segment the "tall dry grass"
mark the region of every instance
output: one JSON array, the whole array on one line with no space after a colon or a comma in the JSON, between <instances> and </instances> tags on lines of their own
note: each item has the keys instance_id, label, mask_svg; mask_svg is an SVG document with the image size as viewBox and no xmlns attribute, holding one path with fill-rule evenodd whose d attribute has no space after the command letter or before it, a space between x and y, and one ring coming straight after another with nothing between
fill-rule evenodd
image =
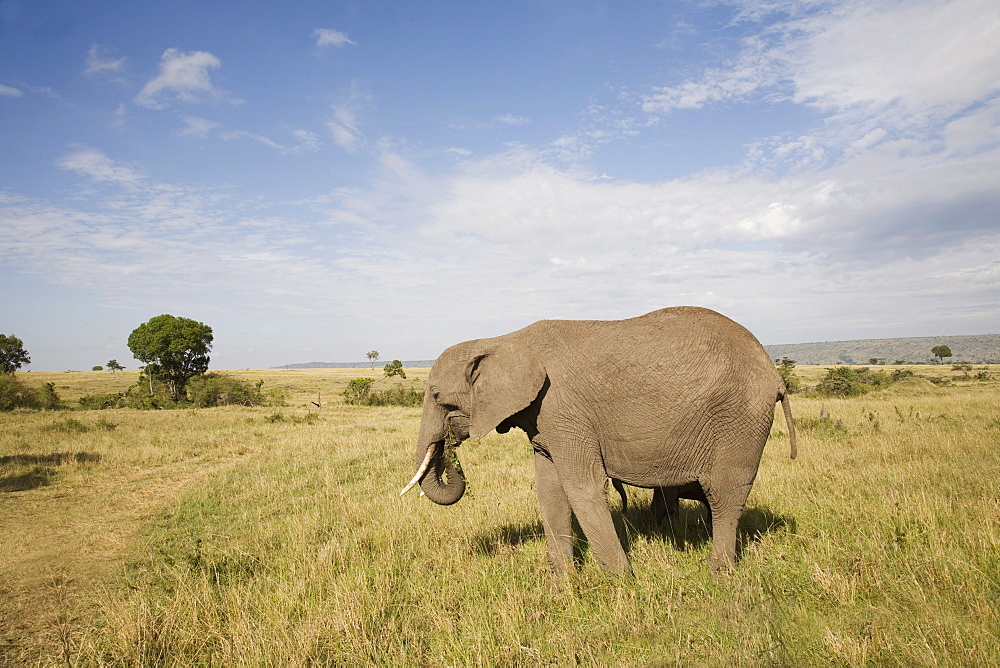
<instances>
[{"instance_id":1,"label":"tall dry grass","mask_svg":"<svg viewBox=\"0 0 1000 668\"><path fill-rule=\"evenodd\" d=\"M566 583L554 582L548 574L533 485L530 447L520 432L488 436L461 446L471 494L451 508L397 493L411 473L420 409L347 407L336 401L337 389L360 372L325 370L242 373L289 386L293 397L288 408L0 414L0 536L1 656L8 663L133 664L575 664L991 664L1000 657L1000 632L995 603L1000 597L1000 383L974 381L942 389L914 382L853 399L792 398L800 436L800 458L790 462L783 422L777 421L740 529L740 563L730 575L713 578L706 572L709 541L698 504L685 505L673 531L651 525L646 490L632 490L627 518L612 504L636 574L631 580L603 576L581 543L582 566Z\"/></svg>"}]
</instances>

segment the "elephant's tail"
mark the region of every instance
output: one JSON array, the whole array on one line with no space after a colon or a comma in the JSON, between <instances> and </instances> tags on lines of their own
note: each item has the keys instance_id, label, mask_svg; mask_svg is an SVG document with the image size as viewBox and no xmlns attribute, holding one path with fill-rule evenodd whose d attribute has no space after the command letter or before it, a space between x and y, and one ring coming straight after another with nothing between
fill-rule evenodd
<instances>
[{"instance_id":1,"label":"elephant's tail","mask_svg":"<svg viewBox=\"0 0 1000 668\"><path fill-rule=\"evenodd\" d=\"M797 455L797 446L795 429L787 394L787 392L783 392L780 396L780 400L789 435L790 447L790 458L795 459Z\"/></svg>"}]
</instances>

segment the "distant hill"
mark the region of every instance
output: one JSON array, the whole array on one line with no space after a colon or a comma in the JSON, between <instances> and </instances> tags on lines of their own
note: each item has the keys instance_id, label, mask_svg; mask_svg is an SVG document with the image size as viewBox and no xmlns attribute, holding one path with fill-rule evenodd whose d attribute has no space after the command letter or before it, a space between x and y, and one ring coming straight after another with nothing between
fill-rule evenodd
<instances>
[{"instance_id":1,"label":"distant hill","mask_svg":"<svg viewBox=\"0 0 1000 668\"><path fill-rule=\"evenodd\" d=\"M953 363L963 361L980 364L987 363L1000 364L1000 334L942 336L878 339L790 344L764 345L771 359L779 359L786 356L803 365L846 364L868 364L870 358L884 358L890 364L897 360L903 360L907 363L930 363L937 360L930 352L935 345L948 345L954 355L944 361ZM307 362L271 367L278 369L333 368L371 368L370 362ZM402 362L403 366L409 368L430 368L435 360L411 360ZM375 364L376 370L384 366L384 360Z\"/></svg>"},{"instance_id":2,"label":"distant hill","mask_svg":"<svg viewBox=\"0 0 1000 668\"><path fill-rule=\"evenodd\" d=\"M372 363L367 362L311 362L283 365L271 368L278 369L296 369L319 368L372 368ZM402 361L404 368L430 368L433 364L434 360L412 360L410 361ZM387 362L383 361L375 362L375 368L381 370Z\"/></svg>"},{"instance_id":3,"label":"distant hill","mask_svg":"<svg viewBox=\"0 0 1000 668\"><path fill-rule=\"evenodd\" d=\"M930 352L935 345L947 345L953 353L952 358L945 358L946 363L965 361L972 363L1000 363L1000 334L918 337L789 344L764 345L772 360L786 356L803 365L843 364L868 364L870 358L884 358L889 365L898 360L903 360L907 363L929 363L937 360Z\"/></svg>"}]
</instances>

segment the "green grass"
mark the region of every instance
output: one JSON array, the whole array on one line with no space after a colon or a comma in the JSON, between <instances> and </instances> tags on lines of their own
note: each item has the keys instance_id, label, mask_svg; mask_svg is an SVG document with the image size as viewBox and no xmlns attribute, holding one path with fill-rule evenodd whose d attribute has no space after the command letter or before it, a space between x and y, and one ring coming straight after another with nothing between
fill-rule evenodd
<instances>
[{"instance_id":1,"label":"green grass","mask_svg":"<svg viewBox=\"0 0 1000 668\"><path fill-rule=\"evenodd\" d=\"M324 664L458 665L495 664L701 665L744 664L995 664L1000 656L1000 513L999 382L962 382L946 388L910 383L847 400L792 396L800 436L799 459L790 462L783 420L777 421L740 529L740 563L730 575L713 578L707 572L709 544L699 504L684 502L680 524L672 532L650 524L647 490L632 490L629 517L614 512L629 547L635 578L620 580L604 576L581 545L582 567L566 582L554 582L548 572L533 483L530 447L521 432L494 434L460 446L471 494L453 507L438 507L414 493L397 495L411 475L420 408L344 406L338 393L360 370L240 371L247 378L283 386L292 396L288 408L226 408L168 411L22 412L0 415L0 638L0 663L285 665ZM87 393L107 391L82 371ZM795 371L822 377L823 367Z\"/></svg>"}]
</instances>

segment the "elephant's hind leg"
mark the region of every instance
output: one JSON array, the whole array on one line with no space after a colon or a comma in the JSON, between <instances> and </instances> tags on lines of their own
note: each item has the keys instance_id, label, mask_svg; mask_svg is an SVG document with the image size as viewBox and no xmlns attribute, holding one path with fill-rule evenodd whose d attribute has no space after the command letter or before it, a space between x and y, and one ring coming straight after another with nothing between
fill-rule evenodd
<instances>
[{"instance_id":1,"label":"elephant's hind leg","mask_svg":"<svg viewBox=\"0 0 1000 668\"><path fill-rule=\"evenodd\" d=\"M736 548L738 523L751 488L751 484L743 484L709 488L705 490L710 511L712 538L710 561L710 570L714 573L727 571L736 563Z\"/></svg>"},{"instance_id":2,"label":"elephant's hind leg","mask_svg":"<svg viewBox=\"0 0 1000 668\"><path fill-rule=\"evenodd\" d=\"M539 502L546 540L547 557L551 567L556 576L565 577L573 566L573 544L572 513L569 501L561 485L553 462L543 453L536 451L534 456L536 477L536 491Z\"/></svg>"}]
</instances>

